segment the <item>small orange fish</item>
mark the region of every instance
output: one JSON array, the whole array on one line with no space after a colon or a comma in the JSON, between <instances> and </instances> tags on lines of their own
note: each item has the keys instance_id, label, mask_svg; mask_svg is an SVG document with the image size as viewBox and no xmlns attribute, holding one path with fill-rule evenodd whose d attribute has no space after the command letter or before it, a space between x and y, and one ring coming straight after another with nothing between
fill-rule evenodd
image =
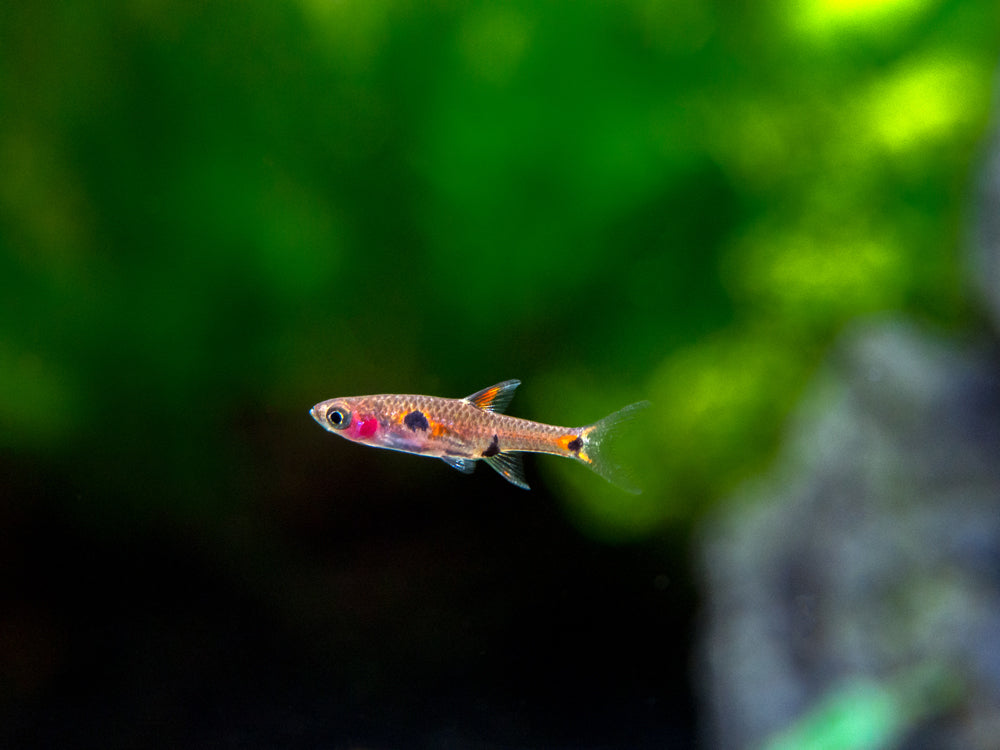
<instances>
[{"instance_id":1,"label":"small orange fish","mask_svg":"<svg viewBox=\"0 0 1000 750\"><path fill-rule=\"evenodd\" d=\"M528 490L520 453L529 452L553 454L578 460L614 484L629 492L638 493L639 489L629 482L619 467L606 456L607 439L620 424L632 418L638 410L648 406L648 401L632 404L590 425L576 428L555 426L514 417L503 414L520 384L520 380L507 380L459 400L431 396L390 394L335 398L316 404L309 412L321 426L352 441L372 446L439 458L463 473L472 473L476 461L483 460L513 484Z\"/></svg>"}]
</instances>

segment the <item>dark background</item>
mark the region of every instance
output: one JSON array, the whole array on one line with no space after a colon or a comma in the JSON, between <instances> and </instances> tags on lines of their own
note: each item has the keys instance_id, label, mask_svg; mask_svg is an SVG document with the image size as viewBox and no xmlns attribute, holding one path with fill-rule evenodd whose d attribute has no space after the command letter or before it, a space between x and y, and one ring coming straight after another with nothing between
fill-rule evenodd
<instances>
[{"instance_id":1,"label":"dark background","mask_svg":"<svg viewBox=\"0 0 1000 750\"><path fill-rule=\"evenodd\" d=\"M947 332L973 326L959 262L972 175L989 112L1000 18L992 0L867 3L563 2L478 4L303 0L297 3L22 3L0 11L0 745L113 746L537 747L691 747L700 725L690 656L699 634L699 595L692 569L692 529L736 486L767 466L798 395L842 326L861 315L900 313ZM512 376L524 381L509 412L542 421L582 425L643 397L654 404L621 440L647 491L633 498L567 461L528 458L529 493L483 468L468 478L435 461L352 446L322 431L307 415L311 404L338 395L409 391L457 398Z\"/></svg>"}]
</instances>

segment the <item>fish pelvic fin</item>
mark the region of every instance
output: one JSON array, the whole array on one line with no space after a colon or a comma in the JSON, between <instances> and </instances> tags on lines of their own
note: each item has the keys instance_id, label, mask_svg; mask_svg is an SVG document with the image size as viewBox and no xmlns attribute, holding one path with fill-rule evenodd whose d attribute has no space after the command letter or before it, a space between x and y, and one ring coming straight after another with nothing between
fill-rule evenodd
<instances>
[{"instance_id":1,"label":"fish pelvic fin","mask_svg":"<svg viewBox=\"0 0 1000 750\"><path fill-rule=\"evenodd\" d=\"M492 468L513 484L523 489L531 489L525 479L523 463L520 453L506 453L502 452L495 455L488 457L482 459Z\"/></svg>"},{"instance_id":2,"label":"fish pelvic fin","mask_svg":"<svg viewBox=\"0 0 1000 750\"><path fill-rule=\"evenodd\" d=\"M650 405L649 401L642 401L627 406L588 426L581 429L583 444L577 456L579 460L587 465L595 472L616 486L632 494L641 494L641 489L635 482L628 469L624 468L614 455L614 436L621 427L635 418L638 413Z\"/></svg>"},{"instance_id":3,"label":"fish pelvic fin","mask_svg":"<svg viewBox=\"0 0 1000 750\"><path fill-rule=\"evenodd\" d=\"M483 410L499 413L503 413L513 398L514 392L521 382L516 379L511 379L484 389L466 397L464 400Z\"/></svg>"},{"instance_id":4,"label":"fish pelvic fin","mask_svg":"<svg viewBox=\"0 0 1000 750\"><path fill-rule=\"evenodd\" d=\"M449 465L461 472L467 474L469 474L473 472L475 468L475 459L447 456L441 456L442 460Z\"/></svg>"}]
</instances>

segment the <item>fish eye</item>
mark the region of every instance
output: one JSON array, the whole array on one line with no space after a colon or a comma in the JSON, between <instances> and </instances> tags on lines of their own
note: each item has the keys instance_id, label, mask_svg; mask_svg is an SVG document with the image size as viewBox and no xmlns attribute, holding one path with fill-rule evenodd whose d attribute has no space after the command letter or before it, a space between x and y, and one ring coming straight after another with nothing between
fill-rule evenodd
<instances>
[{"instance_id":1,"label":"fish eye","mask_svg":"<svg viewBox=\"0 0 1000 750\"><path fill-rule=\"evenodd\" d=\"M328 422L334 429L341 430L346 429L351 423L351 412L339 406L336 406L329 409L326 416Z\"/></svg>"}]
</instances>

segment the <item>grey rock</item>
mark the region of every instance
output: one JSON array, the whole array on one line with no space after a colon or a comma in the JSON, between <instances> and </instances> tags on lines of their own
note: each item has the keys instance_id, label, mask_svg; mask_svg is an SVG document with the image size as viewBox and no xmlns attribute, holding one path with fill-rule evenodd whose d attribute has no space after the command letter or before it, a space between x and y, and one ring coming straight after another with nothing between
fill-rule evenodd
<instances>
[{"instance_id":1,"label":"grey rock","mask_svg":"<svg viewBox=\"0 0 1000 750\"><path fill-rule=\"evenodd\" d=\"M809 721L862 679L894 707L895 719L880 719L872 705L854 705L855 723L870 712L874 740L829 747L1000 748L1000 359L989 344L960 344L929 334L900 319L866 323L847 333L795 414L773 471L722 506L724 510L706 526L701 545L706 602L701 657L696 667L707 715L706 745L726 749L755 747Z\"/></svg>"}]
</instances>

